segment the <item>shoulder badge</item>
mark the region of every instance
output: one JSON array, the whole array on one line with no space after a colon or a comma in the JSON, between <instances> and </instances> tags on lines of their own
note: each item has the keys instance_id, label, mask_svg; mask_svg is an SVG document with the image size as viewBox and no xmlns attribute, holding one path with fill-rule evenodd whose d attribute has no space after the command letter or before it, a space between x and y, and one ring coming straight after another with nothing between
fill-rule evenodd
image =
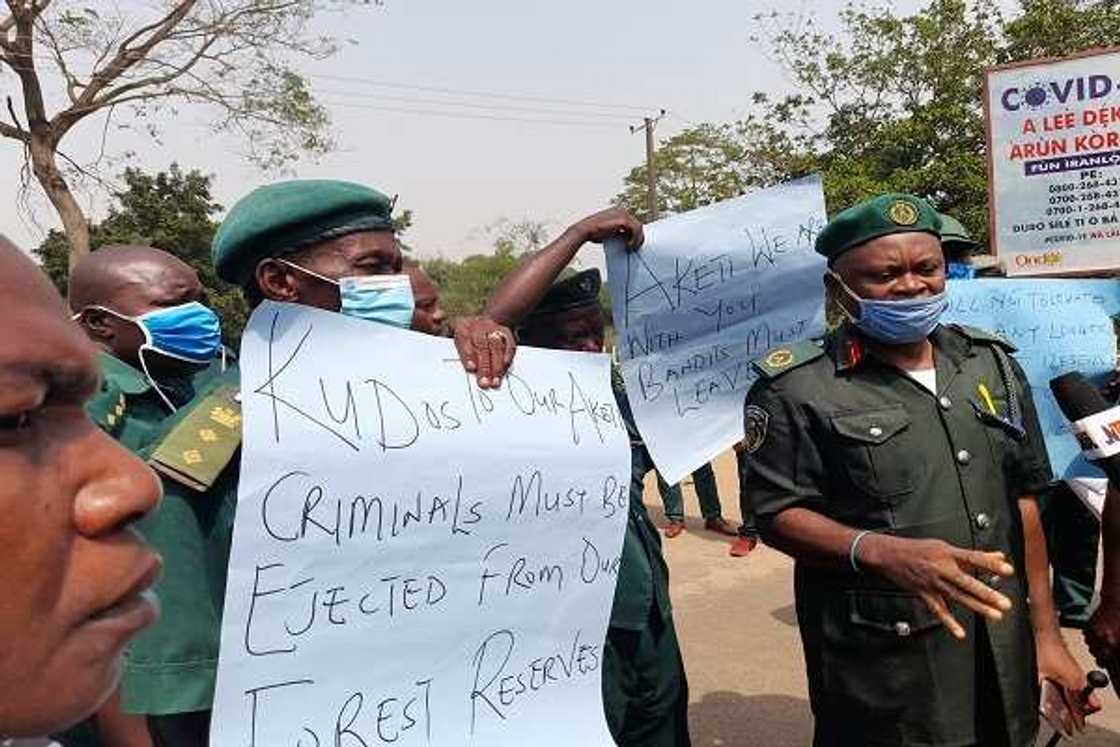
<instances>
[{"instance_id":1,"label":"shoulder badge","mask_svg":"<svg viewBox=\"0 0 1120 747\"><path fill-rule=\"evenodd\" d=\"M974 342L989 343L994 343L1013 353L1017 351L1017 347L1003 336L993 332L961 324L954 323L949 326L951 326Z\"/></svg>"},{"instance_id":2,"label":"shoulder badge","mask_svg":"<svg viewBox=\"0 0 1120 747\"><path fill-rule=\"evenodd\" d=\"M759 358L753 361L753 365L758 372L766 377L773 378L824 355L824 349L814 341L804 341L787 346L783 346L772 349Z\"/></svg>"},{"instance_id":3,"label":"shoulder badge","mask_svg":"<svg viewBox=\"0 0 1120 747\"><path fill-rule=\"evenodd\" d=\"M166 433L149 457L149 464L163 475L199 492L204 492L210 488L235 454L241 443L241 407L237 399L238 387L230 385L218 388L198 401L183 418Z\"/></svg>"},{"instance_id":4,"label":"shoulder badge","mask_svg":"<svg viewBox=\"0 0 1120 747\"><path fill-rule=\"evenodd\" d=\"M765 441L769 422L769 413L761 407L752 404L746 407L744 413L744 448L747 453L753 453L759 449Z\"/></svg>"},{"instance_id":5,"label":"shoulder badge","mask_svg":"<svg viewBox=\"0 0 1120 747\"><path fill-rule=\"evenodd\" d=\"M86 405L86 410L91 419L96 423L98 427L110 435L116 437L123 426L127 409L127 400L124 392L107 379L103 379L100 390Z\"/></svg>"}]
</instances>

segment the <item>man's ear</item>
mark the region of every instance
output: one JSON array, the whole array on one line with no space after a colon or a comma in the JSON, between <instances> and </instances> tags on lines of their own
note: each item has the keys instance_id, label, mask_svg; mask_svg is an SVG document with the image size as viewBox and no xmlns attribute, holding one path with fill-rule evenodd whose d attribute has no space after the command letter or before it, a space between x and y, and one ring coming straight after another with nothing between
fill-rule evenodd
<instances>
[{"instance_id":1,"label":"man's ear","mask_svg":"<svg viewBox=\"0 0 1120 747\"><path fill-rule=\"evenodd\" d=\"M298 284L289 268L272 258L267 258L260 261L255 268L255 279L262 296L269 300L284 302L293 302L298 300L299 296Z\"/></svg>"},{"instance_id":2,"label":"man's ear","mask_svg":"<svg viewBox=\"0 0 1120 747\"><path fill-rule=\"evenodd\" d=\"M83 329L89 338L96 343L108 345L117 337L116 323L120 321L104 310L90 307L80 312L76 321Z\"/></svg>"}]
</instances>

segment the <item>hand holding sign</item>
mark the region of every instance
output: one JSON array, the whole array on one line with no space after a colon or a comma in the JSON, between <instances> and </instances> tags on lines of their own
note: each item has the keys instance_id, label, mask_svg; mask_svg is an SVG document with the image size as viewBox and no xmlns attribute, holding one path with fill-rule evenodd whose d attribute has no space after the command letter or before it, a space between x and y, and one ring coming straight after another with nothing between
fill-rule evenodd
<instances>
[{"instance_id":1,"label":"hand holding sign","mask_svg":"<svg viewBox=\"0 0 1120 747\"><path fill-rule=\"evenodd\" d=\"M812 177L677 215L647 226L645 244L639 252L625 252L621 246L608 244L608 272L624 378L639 429L661 474L673 484L743 438L743 398L756 377L749 363L776 345L794 343L823 333L822 258L812 251L816 235L825 222L824 198L819 177Z\"/></svg>"}]
</instances>

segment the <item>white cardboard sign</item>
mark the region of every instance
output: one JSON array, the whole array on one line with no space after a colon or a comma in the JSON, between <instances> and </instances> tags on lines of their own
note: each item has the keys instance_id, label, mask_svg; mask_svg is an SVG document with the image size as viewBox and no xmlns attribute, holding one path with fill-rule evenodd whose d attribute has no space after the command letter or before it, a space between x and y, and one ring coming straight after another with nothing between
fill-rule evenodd
<instances>
[{"instance_id":1,"label":"white cardboard sign","mask_svg":"<svg viewBox=\"0 0 1120 747\"><path fill-rule=\"evenodd\" d=\"M463 370L451 342L304 307L267 303L256 310L242 339L242 386L244 439L239 500L226 600L212 739L220 747L300 745L612 745L600 704L602 655L627 513L630 468L628 440L611 391L606 356L523 349L500 391L483 392Z\"/></svg>"}]
</instances>

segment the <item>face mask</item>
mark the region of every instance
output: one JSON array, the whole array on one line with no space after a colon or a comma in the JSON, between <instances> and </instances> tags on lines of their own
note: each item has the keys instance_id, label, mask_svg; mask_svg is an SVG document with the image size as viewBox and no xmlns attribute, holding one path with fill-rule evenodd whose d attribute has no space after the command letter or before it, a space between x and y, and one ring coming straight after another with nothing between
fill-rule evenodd
<instances>
[{"instance_id":1,"label":"face mask","mask_svg":"<svg viewBox=\"0 0 1120 747\"><path fill-rule=\"evenodd\" d=\"M334 280L282 259L277 259L282 263L338 287L340 295L340 314L406 329L411 327L415 303L409 278L406 274L359 276L349 276Z\"/></svg>"},{"instance_id":2,"label":"face mask","mask_svg":"<svg viewBox=\"0 0 1120 747\"><path fill-rule=\"evenodd\" d=\"M145 335L145 342L138 351L141 366L146 377L166 404L174 411L175 407L149 373L145 353L151 351L167 357L202 366L224 353L221 343L221 330L219 317L209 308L198 302L190 302L172 307L157 309L135 317L126 316L103 306L92 307L136 324Z\"/></svg>"},{"instance_id":3,"label":"face mask","mask_svg":"<svg viewBox=\"0 0 1120 747\"><path fill-rule=\"evenodd\" d=\"M926 338L936 327L941 316L948 307L947 295L943 292L933 296L902 300L880 300L864 299L858 296L833 272L829 271L830 275L858 306L859 317L848 316L856 327L873 339L890 344L914 343Z\"/></svg>"}]
</instances>

